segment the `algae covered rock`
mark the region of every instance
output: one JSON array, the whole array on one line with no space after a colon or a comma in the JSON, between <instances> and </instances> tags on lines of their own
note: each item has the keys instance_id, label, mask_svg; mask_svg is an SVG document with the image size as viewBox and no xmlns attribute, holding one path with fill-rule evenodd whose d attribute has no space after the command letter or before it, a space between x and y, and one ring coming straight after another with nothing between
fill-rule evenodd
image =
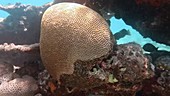
<instances>
[{"instance_id":1,"label":"algae covered rock","mask_svg":"<svg viewBox=\"0 0 170 96\"><path fill-rule=\"evenodd\" d=\"M95 59L107 54L112 48L114 44L114 38L112 38L111 33L107 24L107 23L98 13L87 7L79 4L73 3L59 3L52 6L46 10L42 18L41 26L40 47L40 51L43 63L51 75L55 78L59 80L61 74L72 74L74 70L74 62L78 60L86 61L87 60L91 60Z\"/></svg>"}]
</instances>

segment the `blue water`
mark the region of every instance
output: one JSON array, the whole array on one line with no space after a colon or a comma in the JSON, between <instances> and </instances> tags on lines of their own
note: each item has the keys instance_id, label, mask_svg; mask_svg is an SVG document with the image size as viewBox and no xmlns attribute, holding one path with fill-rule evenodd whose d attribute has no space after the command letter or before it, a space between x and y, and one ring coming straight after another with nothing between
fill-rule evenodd
<instances>
[{"instance_id":1,"label":"blue water","mask_svg":"<svg viewBox=\"0 0 170 96\"><path fill-rule=\"evenodd\" d=\"M0 5L5 5L18 3L27 4L31 5L40 6L45 4L49 2L52 2L54 0L0 0ZM0 18L4 18L8 16L9 14L7 12L0 10Z\"/></svg>"},{"instance_id":2,"label":"blue water","mask_svg":"<svg viewBox=\"0 0 170 96\"><path fill-rule=\"evenodd\" d=\"M116 32L118 32L123 29L126 29L130 31L131 33L131 35L129 36L125 36L125 37L120 39L119 41L118 39L118 44L121 44L131 42L135 42L141 45L142 46L147 43L151 43L153 44L161 50L163 49L164 50L169 50L170 52L170 47L166 46L167 45L157 43L153 41L149 38L144 38L138 33L140 32L138 32L130 26L125 24L125 22L121 19L117 19L113 17L109 20L111 20L111 24L110 28L113 34ZM3 5L14 4L18 2L18 3L27 4L31 5L40 6L49 2L51 2L54 0L0 0L0 5ZM0 11L0 18L4 18L8 16L9 15L8 13L1 10Z\"/></svg>"},{"instance_id":3,"label":"blue water","mask_svg":"<svg viewBox=\"0 0 170 96\"><path fill-rule=\"evenodd\" d=\"M52 0L0 0L0 3L1 5L14 4L17 2L24 4L28 4L33 5L40 6L46 3L54 1Z\"/></svg>"},{"instance_id":4,"label":"blue water","mask_svg":"<svg viewBox=\"0 0 170 96\"><path fill-rule=\"evenodd\" d=\"M113 34L116 32L120 31L121 29L125 29L130 31L131 35L130 36L128 35L123 38L120 39L120 41L119 39L117 43L120 44L122 44L130 42L135 42L141 45L142 46L147 43L150 43L157 47L159 47L158 50L165 50L170 51L170 46L166 46L165 44L161 44L151 40L150 38L143 38L143 36L139 34L139 32L134 29L130 26L125 24L125 22L121 19L117 19L114 17L113 17L109 20L111 20L111 24L110 28Z\"/></svg>"}]
</instances>

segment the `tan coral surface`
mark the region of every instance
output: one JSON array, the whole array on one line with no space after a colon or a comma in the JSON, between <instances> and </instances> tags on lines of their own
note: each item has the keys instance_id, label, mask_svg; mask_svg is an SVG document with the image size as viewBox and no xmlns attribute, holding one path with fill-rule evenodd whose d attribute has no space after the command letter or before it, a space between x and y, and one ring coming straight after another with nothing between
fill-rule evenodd
<instances>
[{"instance_id":1,"label":"tan coral surface","mask_svg":"<svg viewBox=\"0 0 170 96\"><path fill-rule=\"evenodd\" d=\"M72 74L74 70L74 62L77 60L90 60L101 57L102 56L107 54L111 49L113 45L114 39L115 38L111 38L111 33L109 29L109 27L107 23L98 13L87 7L79 4L73 3L59 3L52 6L46 10L42 18L41 27L40 45L40 49L42 60L45 66L51 75L55 78L59 80L60 75L63 74Z\"/></svg>"},{"instance_id":2,"label":"tan coral surface","mask_svg":"<svg viewBox=\"0 0 170 96\"><path fill-rule=\"evenodd\" d=\"M35 92L38 88L38 87L35 80L31 77L29 76L24 76L21 78L16 78L8 82L2 82L2 84L0 86L0 96L32 96L36 93Z\"/></svg>"}]
</instances>

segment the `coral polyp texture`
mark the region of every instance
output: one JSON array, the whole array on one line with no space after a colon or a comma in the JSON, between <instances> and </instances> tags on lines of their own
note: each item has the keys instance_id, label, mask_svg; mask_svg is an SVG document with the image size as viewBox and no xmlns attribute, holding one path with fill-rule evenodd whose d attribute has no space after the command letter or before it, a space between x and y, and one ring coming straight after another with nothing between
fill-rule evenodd
<instances>
[{"instance_id":1,"label":"coral polyp texture","mask_svg":"<svg viewBox=\"0 0 170 96\"><path fill-rule=\"evenodd\" d=\"M107 23L98 13L87 7L79 4L73 3L68 3L64 2L66 3L59 3L52 6L46 10L42 18L41 27L40 45L40 49L42 60L45 66L51 75L58 80L59 80L61 74L72 74L74 71L74 63L78 60L86 61L87 60L92 60L108 54L114 44L114 38L112 38L111 33L109 29L109 27Z\"/></svg>"},{"instance_id":2,"label":"coral polyp texture","mask_svg":"<svg viewBox=\"0 0 170 96\"><path fill-rule=\"evenodd\" d=\"M38 87L35 80L31 77L29 76L24 76L21 78L16 78L8 82L3 82L0 86L0 96L32 96L36 93L35 92L38 88Z\"/></svg>"}]
</instances>

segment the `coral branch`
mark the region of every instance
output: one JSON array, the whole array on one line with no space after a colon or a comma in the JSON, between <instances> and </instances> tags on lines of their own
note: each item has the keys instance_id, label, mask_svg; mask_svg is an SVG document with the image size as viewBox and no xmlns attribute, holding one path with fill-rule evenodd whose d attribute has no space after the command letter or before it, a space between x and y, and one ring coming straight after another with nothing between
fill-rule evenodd
<instances>
[{"instance_id":1,"label":"coral branch","mask_svg":"<svg viewBox=\"0 0 170 96\"><path fill-rule=\"evenodd\" d=\"M27 63L35 61L40 60L39 49L39 44L37 43L29 45L16 45L12 43L10 44L5 43L2 45L0 45L0 62L11 64L18 66L22 66Z\"/></svg>"}]
</instances>

